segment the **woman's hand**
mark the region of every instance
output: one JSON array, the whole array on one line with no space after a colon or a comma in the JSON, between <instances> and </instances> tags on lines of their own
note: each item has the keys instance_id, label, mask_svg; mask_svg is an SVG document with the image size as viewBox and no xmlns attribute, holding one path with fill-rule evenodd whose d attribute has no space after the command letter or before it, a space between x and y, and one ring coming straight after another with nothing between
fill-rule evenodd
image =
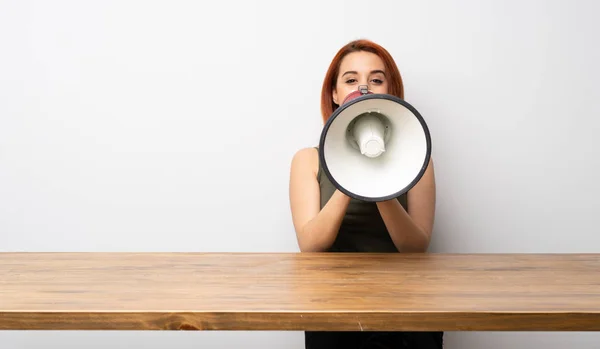
<instances>
[{"instance_id":1,"label":"woman's hand","mask_svg":"<svg viewBox=\"0 0 600 349\"><path fill-rule=\"evenodd\" d=\"M434 221L436 195L433 162L431 159L424 174L420 180L408 193L408 213L396 199L380 202L376 204L392 239L397 249L401 252L424 252L428 249L432 233Z\"/></svg>"},{"instance_id":2,"label":"woman's hand","mask_svg":"<svg viewBox=\"0 0 600 349\"><path fill-rule=\"evenodd\" d=\"M304 252L315 252L327 250L334 242L336 238L347 208L350 202L350 197L337 190L333 194L325 206L320 210L320 188L317 180L318 164L318 154L315 148L306 148L297 152L293 158L290 172L289 195L293 222L300 250Z\"/></svg>"}]
</instances>

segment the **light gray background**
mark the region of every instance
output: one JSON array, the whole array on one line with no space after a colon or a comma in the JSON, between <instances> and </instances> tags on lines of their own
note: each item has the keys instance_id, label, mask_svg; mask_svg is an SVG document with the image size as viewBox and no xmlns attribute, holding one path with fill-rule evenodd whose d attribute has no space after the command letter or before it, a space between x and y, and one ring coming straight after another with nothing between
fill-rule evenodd
<instances>
[{"instance_id":1,"label":"light gray background","mask_svg":"<svg viewBox=\"0 0 600 349\"><path fill-rule=\"evenodd\" d=\"M298 251L287 202L290 158L298 148L316 145L320 131L319 96L322 79L333 54L348 41L362 36L380 42L393 54L405 79L406 99L424 115L432 132L438 187L437 217L432 252L597 252L600 243L598 207L600 158L598 154L600 121L600 44L599 2L590 1L326 1L320 2L219 1L0 1L0 251ZM1 332L1 348L303 348L302 332ZM522 333L446 333L447 348L599 348L600 336L593 333Z\"/></svg>"}]
</instances>

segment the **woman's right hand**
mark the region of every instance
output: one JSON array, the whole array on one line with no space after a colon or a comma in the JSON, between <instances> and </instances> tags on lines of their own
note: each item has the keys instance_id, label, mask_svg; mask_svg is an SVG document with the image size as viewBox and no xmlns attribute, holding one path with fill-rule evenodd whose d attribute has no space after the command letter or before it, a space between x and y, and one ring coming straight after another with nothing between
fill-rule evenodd
<instances>
[{"instance_id":1,"label":"woman's right hand","mask_svg":"<svg viewBox=\"0 0 600 349\"><path fill-rule=\"evenodd\" d=\"M302 252L318 252L327 250L335 240L347 208L350 202L351 198L337 189L325 206L320 210L320 190L317 175L319 166L318 151L314 148L305 148L298 151L294 156L291 163L289 189L289 196L293 222L299 246Z\"/></svg>"}]
</instances>

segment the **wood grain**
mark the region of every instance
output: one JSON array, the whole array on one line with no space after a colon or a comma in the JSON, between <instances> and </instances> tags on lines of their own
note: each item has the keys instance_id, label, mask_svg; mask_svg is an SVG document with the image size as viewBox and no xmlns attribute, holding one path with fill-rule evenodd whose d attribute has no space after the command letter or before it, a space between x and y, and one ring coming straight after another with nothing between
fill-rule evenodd
<instances>
[{"instance_id":1,"label":"wood grain","mask_svg":"<svg viewBox=\"0 0 600 349\"><path fill-rule=\"evenodd\" d=\"M9 330L338 330L365 331L382 330L503 331L600 331L600 254L396 254L342 253L23 253L0 253L0 329Z\"/></svg>"}]
</instances>

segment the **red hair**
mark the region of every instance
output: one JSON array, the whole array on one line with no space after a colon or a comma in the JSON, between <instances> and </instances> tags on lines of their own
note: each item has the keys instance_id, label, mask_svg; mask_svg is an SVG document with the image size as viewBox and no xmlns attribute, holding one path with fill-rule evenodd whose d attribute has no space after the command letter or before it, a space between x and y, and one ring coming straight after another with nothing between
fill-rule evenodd
<instances>
[{"instance_id":1,"label":"red hair","mask_svg":"<svg viewBox=\"0 0 600 349\"><path fill-rule=\"evenodd\" d=\"M388 94L404 99L404 92L402 78L400 73L394 60L388 51L381 46L369 40L362 39L352 41L341 48L334 57L325 76L322 87L321 98L321 112L324 123L328 120L331 115L339 106L333 102L332 95L338 76L341 62L346 55L353 52L364 51L373 53L379 56L382 60L386 70L386 74L389 78L389 85Z\"/></svg>"}]
</instances>

